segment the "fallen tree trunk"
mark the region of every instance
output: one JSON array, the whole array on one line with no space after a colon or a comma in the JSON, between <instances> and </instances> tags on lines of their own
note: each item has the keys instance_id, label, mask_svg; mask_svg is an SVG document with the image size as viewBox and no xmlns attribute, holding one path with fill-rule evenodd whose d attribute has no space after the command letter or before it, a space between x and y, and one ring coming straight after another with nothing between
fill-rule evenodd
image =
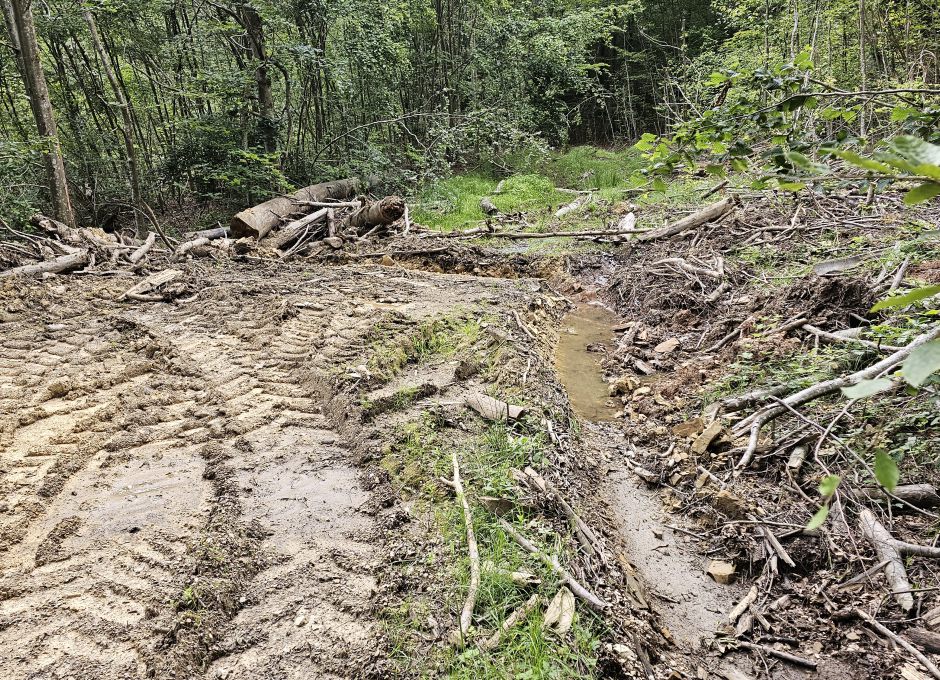
<instances>
[{"instance_id":1,"label":"fallen tree trunk","mask_svg":"<svg viewBox=\"0 0 940 680\"><path fill-rule=\"evenodd\" d=\"M201 237L183 243L179 245L174 254L174 258L177 259L181 258L195 248L208 244L211 241L205 237Z\"/></svg>"},{"instance_id":2,"label":"fallen tree trunk","mask_svg":"<svg viewBox=\"0 0 940 680\"><path fill-rule=\"evenodd\" d=\"M168 269L150 275L145 279L127 290L117 298L119 302L126 299L138 299L165 284L173 281L182 276L182 272L178 270Z\"/></svg>"},{"instance_id":3,"label":"fallen tree trunk","mask_svg":"<svg viewBox=\"0 0 940 680\"><path fill-rule=\"evenodd\" d=\"M572 231L528 232L506 232L502 233L496 232L490 234L494 237L513 239L534 239L560 237L580 238L587 237L620 236L637 235L646 233L646 230L616 230L594 230Z\"/></svg>"},{"instance_id":4,"label":"fallen tree trunk","mask_svg":"<svg viewBox=\"0 0 940 680\"><path fill-rule=\"evenodd\" d=\"M89 255L85 250L67 254L54 259L34 264L17 267L0 272L0 278L4 278L12 276L29 276L40 275L46 273L57 273L82 265L87 264L89 260Z\"/></svg>"},{"instance_id":5,"label":"fallen tree trunk","mask_svg":"<svg viewBox=\"0 0 940 680\"><path fill-rule=\"evenodd\" d=\"M298 238L313 224L326 218L331 208L322 208L310 214L286 225L276 233L265 240L265 244L277 249L281 249Z\"/></svg>"},{"instance_id":6,"label":"fallen tree trunk","mask_svg":"<svg viewBox=\"0 0 940 680\"><path fill-rule=\"evenodd\" d=\"M188 239L206 238L210 240L213 240L227 237L230 232L230 227L217 227L188 233L187 232L186 237Z\"/></svg>"},{"instance_id":7,"label":"fallen tree trunk","mask_svg":"<svg viewBox=\"0 0 940 680\"><path fill-rule=\"evenodd\" d=\"M358 193L365 187L356 177L309 186L289 195L277 197L242 211L232 218L230 225L232 238L253 237L260 240L287 218L298 212L298 204L302 202L322 202L328 199L346 199Z\"/></svg>"},{"instance_id":8,"label":"fallen tree trunk","mask_svg":"<svg viewBox=\"0 0 940 680\"><path fill-rule=\"evenodd\" d=\"M871 500L882 501L890 501L893 497L909 503L919 508L930 508L940 506L940 495L933 485L925 483L896 486L891 496L886 495L880 488L865 488L859 489L859 493Z\"/></svg>"},{"instance_id":9,"label":"fallen tree trunk","mask_svg":"<svg viewBox=\"0 0 940 680\"><path fill-rule=\"evenodd\" d=\"M696 228L721 217L731 210L737 203L737 197L731 195L696 212L670 225L654 230L649 231L639 236L637 240L644 241L670 237L691 229Z\"/></svg>"},{"instance_id":10,"label":"fallen tree trunk","mask_svg":"<svg viewBox=\"0 0 940 680\"><path fill-rule=\"evenodd\" d=\"M343 226L361 232L366 229L391 224L403 216L405 209L405 203L403 199L397 196L387 196L387 197L364 206L354 212L344 220Z\"/></svg>"}]
</instances>

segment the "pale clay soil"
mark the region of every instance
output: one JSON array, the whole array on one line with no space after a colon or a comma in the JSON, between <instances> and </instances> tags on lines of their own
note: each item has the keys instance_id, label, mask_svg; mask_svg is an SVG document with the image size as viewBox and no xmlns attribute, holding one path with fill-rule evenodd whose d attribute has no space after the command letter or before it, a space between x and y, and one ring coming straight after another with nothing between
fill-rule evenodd
<instances>
[{"instance_id":1,"label":"pale clay soil","mask_svg":"<svg viewBox=\"0 0 940 680\"><path fill-rule=\"evenodd\" d=\"M509 280L370 267L289 268L275 275L235 266L203 274L201 296L186 304L131 304L112 301L127 284L125 280L65 277L34 284L7 282L0 302L0 676L5 679L190 677L231 678L340 678L384 675L382 629L372 602L382 555L377 514L370 510L370 484L355 454L368 434L330 390L331 378L368 359L371 333L379 322L413 323L481 304L522 305L539 286L530 279ZM703 563L667 525L656 497L622 469L600 487L632 560L650 588L655 609L682 649L691 651L718 626L738 591L717 586L704 575ZM585 430L587 455L615 460L623 440L607 428ZM402 382L434 384L443 400L460 394L452 374L437 367L423 375L404 372ZM179 629L190 596L212 613L203 639ZM653 535L665 533L668 550Z\"/></svg>"}]
</instances>

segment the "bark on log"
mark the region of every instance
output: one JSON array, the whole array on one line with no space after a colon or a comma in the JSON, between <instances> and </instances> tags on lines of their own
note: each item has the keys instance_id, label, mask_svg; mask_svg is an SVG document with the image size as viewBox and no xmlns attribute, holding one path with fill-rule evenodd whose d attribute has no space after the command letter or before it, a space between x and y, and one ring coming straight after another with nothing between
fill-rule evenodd
<instances>
[{"instance_id":1,"label":"bark on log","mask_svg":"<svg viewBox=\"0 0 940 680\"><path fill-rule=\"evenodd\" d=\"M359 232L373 227L391 224L397 220L405 213L405 203L403 199L397 196L388 196L380 200L364 206L350 215L344 222L344 227L352 228Z\"/></svg>"},{"instance_id":2,"label":"bark on log","mask_svg":"<svg viewBox=\"0 0 940 680\"><path fill-rule=\"evenodd\" d=\"M174 258L177 259L181 258L195 248L208 244L211 241L205 237L201 237L183 243L177 248L174 254Z\"/></svg>"},{"instance_id":3,"label":"bark on log","mask_svg":"<svg viewBox=\"0 0 940 680\"><path fill-rule=\"evenodd\" d=\"M289 195L277 197L242 211L233 217L230 223L232 238L253 237L260 240L287 218L298 212L298 202L321 202L330 199L345 199L355 195L364 188L357 177L309 186Z\"/></svg>"},{"instance_id":4,"label":"bark on log","mask_svg":"<svg viewBox=\"0 0 940 680\"><path fill-rule=\"evenodd\" d=\"M567 231L529 232L494 232L490 235L494 237L512 239L516 240L523 239L536 239L560 237L565 238L588 238L603 237L607 236L612 237L622 237L642 234L646 230L629 230L625 231L617 229L612 230L606 229L601 229L597 230Z\"/></svg>"},{"instance_id":5,"label":"bark on log","mask_svg":"<svg viewBox=\"0 0 940 680\"><path fill-rule=\"evenodd\" d=\"M131 264L137 264L144 258L155 243L156 233L150 231L144 243L127 258Z\"/></svg>"},{"instance_id":6,"label":"bark on log","mask_svg":"<svg viewBox=\"0 0 940 680\"><path fill-rule=\"evenodd\" d=\"M737 204L737 198L733 195L707 206L703 209L676 222L659 229L653 230L638 236L638 241L644 241L670 237L700 226L719 218L731 210Z\"/></svg>"},{"instance_id":7,"label":"bark on log","mask_svg":"<svg viewBox=\"0 0 940 680\"><path fill-rule=\"evenodd\" d=\"M70 253L54 259L34 264L13 268L0 272L0 278L4 278L17 275L28 276L32 276L45 273L57 273L82 265L87 264L89 260L89 255L87 251L77 251L79 252Z\"/></svg>"},{"instance_id":8,"label":"bark on log","mask_svg":"<svg viewBox=\"0 0 940 680\"><path fill-rule=\"evenodd\" d=\"M940 653L940 633L935 632L922 628L913 628L906 631L907 637L915 644L921 647L930 653Z\"/></svg>"},{"instance_id":9,"label":"bark on log","mask_svg":"<svg viewBox=\"0 0 940 680\"><path fill-rule=\"evenodd\" d=\"M285 246L298 238L314 223L323 220L327 217L330 208L322 208L304 217L289 223L273 235L266 239L264 243L276 249L281 249Z\"/></svg>"},{"instance_id":10,"label":"bark on log","mask_svg":"<svg viewBox=\"0 0 940 680\"><path fill-rule=\"evenodd\" d=\"M206 238L210 240L214 240L227 237L230 232L230 227L218 227L186 233L187 240L202 238Z\"/></svg>"},{"instance_id":11,"label":"bark on log","mask_svg":"<svg viewBox=\"0 0 940 680\"><path fill-rule=\"evenodd\" d=\"M940 506L940 496L934 486L929 483L916 484L897 486L892 493L893 496L921 508L930 508ZM886 501L891 500L890 496L885 495L881 489L873 488L863 488L858 491L871 500Z\"/></svg>"},{"instance_id":12,"label":"bark on log","mask_svg":"<svg viewBox=\"0 0 940 680\"><path fill-rule=\"evenodd\" d=\"M173 281L182 276L182 272L178 270L168 269L152 274L142 281L125 291L122 295L118 297L118 302L128 298L135 299L152 291L165 284Z\"/></svg>"},{"instance_id":13,"label":"bark on log","mask_svg":"<svg viewBox=\"0 0 940 680\"><path fill-rule=\"evenodd\" d=\"M877 554L879 561L886 561L885 575L891 590L903 611L908 612L913 608L914 602L902 557L895 546L895 542L889 531L877 520L871 511L863 509L860 514L859 522L861 530L866 539L871 543Z\"/></svg>"},{"instance_id":14,"label":"bark on log","mask_svg":"<svg viewBox=\"0 0 940 680\"><path fill-rule=\"evenodd\" d=\"M480 202L480 207L482 212L486 215L491 216L496 214L499 212L495 204L491 201L489 197L483 197Z\"/></svg>"}]
</instances>

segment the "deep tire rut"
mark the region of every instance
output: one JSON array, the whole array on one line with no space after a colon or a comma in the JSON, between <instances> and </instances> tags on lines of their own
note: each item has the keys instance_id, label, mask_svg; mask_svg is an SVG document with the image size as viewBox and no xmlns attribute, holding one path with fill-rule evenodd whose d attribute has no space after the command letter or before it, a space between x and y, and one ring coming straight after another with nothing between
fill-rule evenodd
<instances>
[{"instance_id":1,"label":"deep tire rut","mask_svg":"<svg viewBox=\"0 0 940 680\"><path fill-rule=\"evenodd\" d=\"M351 411L333 392L347 367L365 362L376 325L406 316L414 322L487 297L492 284L457 278L336 269L316 273L299 269L270 281L263 273L209 274L207 300L184 306L110 303L122 283L71 279L69 293L46 285L4 292L15 320L0 324L0 569L0 674L5 678L227 677L232 678L362 677L381 674L382 632L372 613L378 533L353 452L362 434Z\"/></svg>"}]
</instances>

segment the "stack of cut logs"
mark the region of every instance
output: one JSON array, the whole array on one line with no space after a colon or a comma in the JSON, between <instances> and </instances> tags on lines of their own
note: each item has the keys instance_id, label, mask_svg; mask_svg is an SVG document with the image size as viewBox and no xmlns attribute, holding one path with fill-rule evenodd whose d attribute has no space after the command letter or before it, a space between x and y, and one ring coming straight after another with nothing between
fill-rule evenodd
<instances>
[{"instance_id":1,"label":"stack of cut logs","mask_svg":"<svg viewBox=\"0 0 940 680\"><path fill-rule=\"evenodd\" d=\"M7 228L22 241L11 245L11 253L40 261L0 271L0 278L18 275L46 275L77 270L81 273L115 274L139 271L155 256L176 260L189 257L231 253L242 254L261 248L274 251L283 259L324 248L339 249L345 242L380 235L390 225L404 216L406 232L409 220L404 199L392 195L370 203L361 193L368 187L358 179L350 178L310 186L288 195L277 197L240 212L233 217L229 227L220 227L187 233L181 242L168 236L160 226L155 215L145 205L140 211L153 228L143 240L127 235L107 233L98 228L73 228L40 214L31 220L38 234L26 234Z\"/></svg>"},{"instance_id":2,"label":"stack of cut logs","mask_svg":"<svg viewBox=\"0 0 940 680\"><path fill-rule=\"evenodd\" d=\"M355 198L366 187L359 179L352 178L309 186L292 194L275 198L236 214L231 220L230 235L236 239L249 238L281 252L284 256L321 244L334 248L341 247L345 239L357 239L374 235L406 214L405 200L397 196L389 196L374 202L367 202L363 197Z\"/></svg>"}]
</instances>

